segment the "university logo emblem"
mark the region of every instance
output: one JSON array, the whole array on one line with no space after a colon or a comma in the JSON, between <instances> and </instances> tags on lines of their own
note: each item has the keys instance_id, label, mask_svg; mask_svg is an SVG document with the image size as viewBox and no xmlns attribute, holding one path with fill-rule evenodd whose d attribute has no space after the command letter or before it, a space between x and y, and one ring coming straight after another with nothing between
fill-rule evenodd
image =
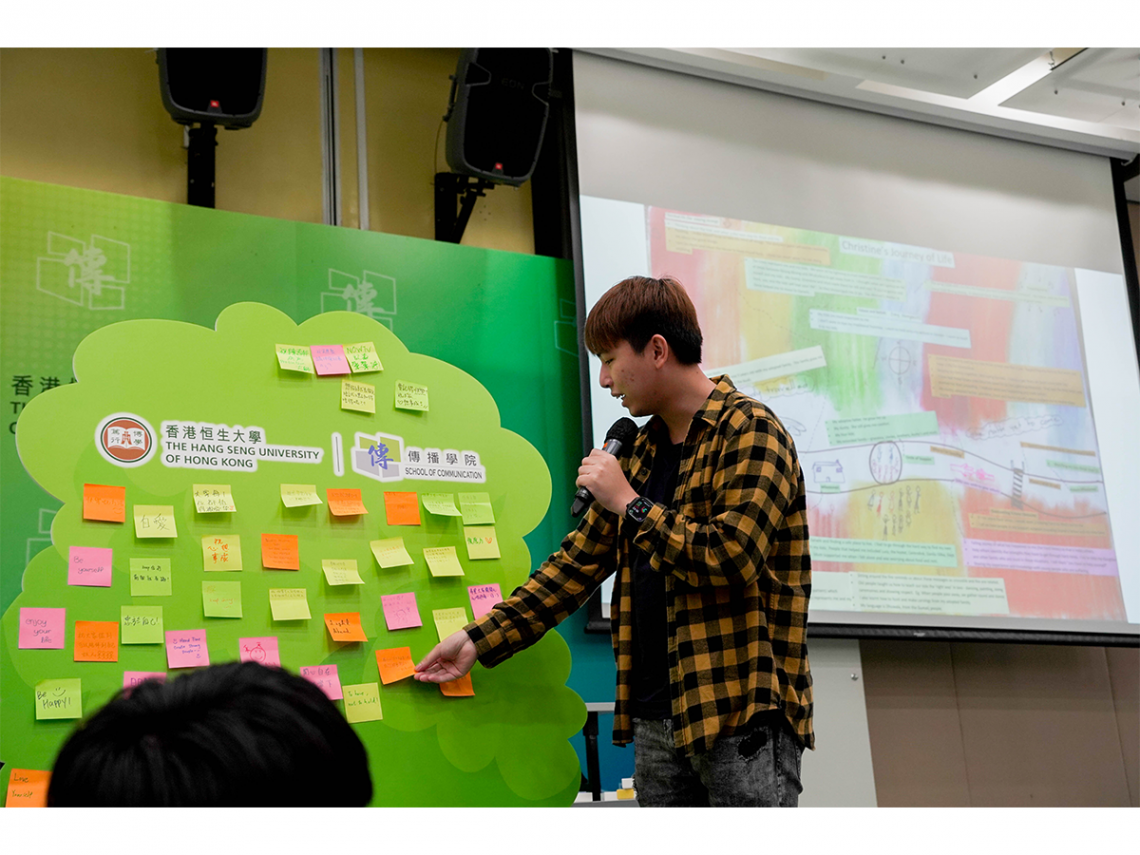
<instances>
[{"instance_id":1,"label":"university logo emblem","mask_svg":"<svg viewBox=\"0 0 1140 855\"><path fill-rule=\"evenodd\" d=\"M136 467L149 461L155 452L156 444L156 435L149 423L140 416L129 413L116 413L102 420L95 432L95 442L100 453L108 462L121 467Z\"/></svg>"}]
</instances>

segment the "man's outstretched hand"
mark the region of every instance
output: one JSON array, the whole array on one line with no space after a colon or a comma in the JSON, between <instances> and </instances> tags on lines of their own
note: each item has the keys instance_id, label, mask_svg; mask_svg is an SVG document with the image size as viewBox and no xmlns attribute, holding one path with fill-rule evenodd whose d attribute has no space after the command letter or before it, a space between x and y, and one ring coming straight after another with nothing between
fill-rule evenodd
<instances>
[{"instance_id":1,"label":"man's outstretched hand","mask_svg":"<svg viewBox=\"0 0 1140 855\"><path fill-rule=\"evenodd\" d=\"M414 679L421 681L440 683L455 680L467 674L473 666L477 657L476 647L466 632L459 630L448 637L435 647L415 666Z\"/></svg>"}]
</instances>

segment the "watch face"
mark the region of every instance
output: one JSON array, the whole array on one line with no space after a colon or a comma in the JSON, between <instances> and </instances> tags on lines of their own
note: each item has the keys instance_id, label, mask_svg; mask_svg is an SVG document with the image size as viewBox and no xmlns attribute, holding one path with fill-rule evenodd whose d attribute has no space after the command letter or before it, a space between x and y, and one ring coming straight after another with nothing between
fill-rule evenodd
<instances>
[{"instance_id":1,"label":"watch face","mask_svg":"<svg viewBox=\"0 0 1140 855\"><path fill-rule=\"evenodd\" d=\"M645 497L639 497L631 501L627 507L626 514L630 519L639 523L644 521L649 511L653 507L653 503Z\"/></svg>"}]
</instances>

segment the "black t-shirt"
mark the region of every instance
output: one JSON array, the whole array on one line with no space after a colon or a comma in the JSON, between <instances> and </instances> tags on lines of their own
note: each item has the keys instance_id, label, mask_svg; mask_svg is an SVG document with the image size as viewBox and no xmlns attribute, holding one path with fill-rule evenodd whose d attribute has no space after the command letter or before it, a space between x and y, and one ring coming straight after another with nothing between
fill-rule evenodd
<instances>
[{"instance_id":1,"label":"black t-shirt","mask_svg":"<svg viewBox=\"0 0 1140 855\"><path fill-rule=\"evenodd\" d=\"M637 718L662 720L672 717L669 668L665 575L650 569L648 555L635 548L635 559L631 569L633 658L631 696L631 714ZM650 476L642 491L642 495L654 502L673 508L682 448L682 444L672 445L663 431L657 446Z\"/></svg>"}]
</instances>

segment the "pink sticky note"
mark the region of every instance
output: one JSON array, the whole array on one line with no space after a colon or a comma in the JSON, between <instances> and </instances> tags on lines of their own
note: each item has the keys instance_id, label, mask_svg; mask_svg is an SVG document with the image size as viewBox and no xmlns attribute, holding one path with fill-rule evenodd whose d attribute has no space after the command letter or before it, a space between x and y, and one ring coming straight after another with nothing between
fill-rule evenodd
<instances>
[{"instance_id":1,"label":"pink sticky note","mask_svg":"<svg viewBox=\"0 0 1140 855\"><path fill-rule=\"evenodd\" d=\"M304 666L300 668L301 676L312 682L322 689L330 700L342 699L343 695L336 665L321 665L317 666Z\"/></svg>"},{"instance_id":2,"label":"pink sticky note","mask_svg":"<svg viewBox=\"0 0 1140 855\"><path fill-rule=\"evenodd\" d=\"M492 610L493 606L503 600L498 584L468 586L469 597L472 607L474 618L477 619Z\"/></svg>"},{"instance_id":3,"label":"pink sticky note","mask_svg":"<svg viewBox=\"0 0 1140 855\"><path fill-rule=\"evenodd\" d=\"M22 649L63 649L65 645L65 608L20 608L19 613L19 634L18 647Z\"/></svg>"},{"instance_id":4,"label":"pink sticky note","mask_svg":"<svg viewBox=\"0 0 1140 855\"><path fill-rule=\"evenodd\" d=\"M315 345L310 348L317 375L338 375L351 373L342 345Z\"/></svg>"},{"instance_id":5,"label":"pink sticky note","mask_svg":"<svg viewBox=\"0 0 1140 855\"><path fill-rule=\"evenodd\" d=\"M382 606L387 627L390 630L422 626L422 621L419 614L414 592L382 596Z\"/></svg>"},{"instance_id":6,"label":"pink sticky note","mask_svg":"<svg viewBox=\"0 0 1140 855\"><path fill-rule=\"evenodd\" d=\"M68 585L110 587L112 583L112 548L106 548L71 546L69 550L69 564Z\"/></svg>"},{"instance_id":7,"label":"pink sticky note","mask_svg":"<svg viewBox=\"0 0 1140 855\"><path fill-rule=\"evenodd\" d=\"M163 684L166 679L166 672L124 671L123 689L131 689L147 679L154 679Z\"/></svg>"},{"instance_id":8,"label":"pink sticky note","mask_svg":"<svg viewBox=\"0 0 1140 855\"><path fill-rule=\"evenodd\" d=\"M194 630L175 630L165 632L168 665L169 669L206 666L210 665L205 628Z\"/></svg>"},{"instance_id":9,"label":"pink sticky note","mask_svg":"<svg viewBox=\"0 0 1140 855\"><path fill-rule=\"evenodd\" d=\"M241 662L252 661L265 665L281 667L277 637L252 637L250 638L239 638L239 652Z\"/></svg>"}]
</instances>

